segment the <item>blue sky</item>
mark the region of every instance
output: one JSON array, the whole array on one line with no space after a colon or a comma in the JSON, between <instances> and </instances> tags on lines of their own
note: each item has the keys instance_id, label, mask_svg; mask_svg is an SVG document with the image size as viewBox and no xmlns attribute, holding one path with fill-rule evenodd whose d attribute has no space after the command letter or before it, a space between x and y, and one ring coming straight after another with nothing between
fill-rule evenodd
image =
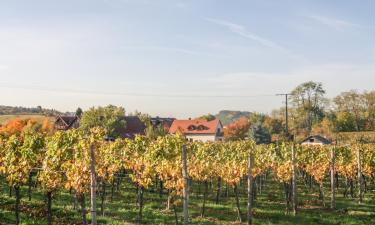
<instances>
[{"instance_id":1,"label":"blue sky","mask_svg":"<svg viewBox=\"0 0 375 225\"><path fill-rule=\"evenodd\" d=\"M51 107L62 111L74 110L79 106L86 109L92 106L112 104L124 106L128 112L136 110L162 116L192 117L225 109L257 111L268 113L274 108L282 107L282 99L274 94L287 92L300 83L311 80L323 83L329 98L349 89L364 90L373 90L375 86L375 16L373 12L375 1L335 0L238 0L232 1L220 0L59 0L2 0L0 6L0 104Z\"/></svg>"}]
</instances>

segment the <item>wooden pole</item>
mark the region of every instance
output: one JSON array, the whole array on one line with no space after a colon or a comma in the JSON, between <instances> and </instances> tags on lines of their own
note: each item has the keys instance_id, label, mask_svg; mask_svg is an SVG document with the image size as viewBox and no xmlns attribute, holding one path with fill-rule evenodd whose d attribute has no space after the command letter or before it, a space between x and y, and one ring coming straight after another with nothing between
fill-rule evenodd
<instances>
[{"instance_id":1,"label":"wooden pole","mask_svg":"<svg viewBox=\"0 0 375 225\"><path fill-rule=\"evenodd\" d=\"M234 187L235 197L237 209L237 214L239 222L242 223L242 215L240 205L239 199L238 188L237 184L235 184Z\"/></svg>"},{"instance_id":2,"label":"wooden pole","mask_svg":"<svg viewBox=\"0 0 375 225\"><path fill-rule=\"evenodd\" d=\"M87 214L86 212L85 197L84 193L80 193L79 195L79 199L81 207L81 208L82 224L85 225L87 225L87 221L86 214Z\"/></svg>"},{"instance_id":3,"label":"wooden pole","mask_svg":"<svg viewBox=\"0 0 375 225\"><path fill-rule=\"evenodd\" d=\"M358 185L359 199L359 203L360 205L363 201L362 190L362 167L361 154L359 146L357 149L357 158L358 174Z\"/></svg>"},{"instance_id":4,"label":"wooden pole","mask_svg":"<svg viewBox=\"0 0 375 225\"><path fill-rule=\"evenodd\" d=\"M331 209L335 209L336 207L336 190L335 185L336 187L335 170L335 149L333 148L331 148L331 153L330 151L331 159L331 167L330 171L331 185Z\"/></svg>"},{"instance_id":5,"label":"wooden pole","mask_svg":"<svg viewBox=\"0 0 375 225\"><path fill-rule=\"evenodd\" d=\"M292 146L292 201L293 215L296 215L297 213L297 209L298 205L297 200L297 194L296 177L296 157L296 147L294 143Z\"/></svg>"},{"instance_id":6,"label":"wooden pole","mask_svg":"<svg viewBox=\"0 0 375 225\"><path fill-rule=\"evenodd\" d=\"M19 225L20 223L20 217L19 213L20 201L20 189L17 185L14 189L15 189L15 194L16 200L15 207L16 223L14 224Z\"/></svg>"},{"instance_id":7,"label":"wooden pole","mask_svg":"<svg viewBox=\"0 0 375 225\"><path fill-rule=\"evenodd\" d=\"M47 192L47 223L48 225L52 225L52 192Z\"/></svg>"},{"instance_id":8,"label":"wooden pole","mask_svg":"<svg viewBox=\"0 0 375 225\"><path fill-rule=\"evenodd\" d=\"M252 199L253 195L252 192L253 186L252 169L252 155L250 152L248 160L248 204L247 202L248 210L248 216L247 214L248 225L251 225L252 223Z\"/></svg>"},{"instance_id":9,"label":"wooden pole","mask_svg":"<svg viewBox=\"0 0 375 225\"><path fill-rule=\"evenodd\" d=\"M184 144L182 147L182 174L184 183L183 194L183 212L184 220L183 224L186 225L190 224L189 223L188 203L188 199L189 195L188 190L188 182L187 163L187 156L186 147Z\"/></svg>"},{"instance_id":10,"label":"wooden pole","mask_svg":"<svg viewBox=\"0 0 375 225\"><path fill-rule=\"evenodd\" d=\"M97 225L96 212L96 179L95 164L94 145L91 145L90 148L90 154L91 158L90 163L91 183L91 224L93 225Z\"/></svg>"}]
</instances>

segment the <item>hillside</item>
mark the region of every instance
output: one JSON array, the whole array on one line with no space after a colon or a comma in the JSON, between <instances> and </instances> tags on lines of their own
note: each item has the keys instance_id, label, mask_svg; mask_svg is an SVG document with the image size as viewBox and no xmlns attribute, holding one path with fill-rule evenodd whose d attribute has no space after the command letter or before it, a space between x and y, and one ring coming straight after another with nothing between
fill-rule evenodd
<instances>
[{"instance_id":1,"label":"hillside","mask_svg":"<svg viewBox=\"0 0 375 225\"><path fill-rule=\"evenodd\" d=\"M0 105L0 115L31 115L29 114L35 115L33 114L38 115L55 116L61 114L63 113L53 109L47 109L43 108L40 106L30 108L19 106L8 106Z\"/></svg>"},{"instance_id":2,"label":"hillside","mask_svg":"<svg viewBox=\"0 0 375 225\"><path fill-rule=\"evenodd\" d=\"M7 123L7 122L16 118L25 119L32 119L36 121L42 123L47 117L52 123L55 119L55 115L56 116L62 113L53 109L45 109L40 106L30 108L17 106L8 106L0 105L0 125Z\"/></svg>"},{"instance_id":3,"label":"hillside","mask_svg":"<svg viewBox=\"0 0 375 225\"><path fill-rule=\"evenodd\" d=\"M0 125L4 125L5 124L9 121L17 118L24 119L32 119L40 123L41 123L47 118L52 122L54 122L55 118L54 116L48 116L37 114L26 114L22 115L0 115Z\"/></svg>"},{"instance_id":4,"label":"hillside","mask_svg":"<svg viewBox=\"0 0 375 225\"><path fill-rule=\"evenodd\" d=\"M249 117L251 114L251 112L245 111L235 111L227 110L223 110L214 116L218 119L220 119L220 120L224 126L233 122L234 122L240 118L246 116L244 117Z\"/></svg>"}]
</instances>

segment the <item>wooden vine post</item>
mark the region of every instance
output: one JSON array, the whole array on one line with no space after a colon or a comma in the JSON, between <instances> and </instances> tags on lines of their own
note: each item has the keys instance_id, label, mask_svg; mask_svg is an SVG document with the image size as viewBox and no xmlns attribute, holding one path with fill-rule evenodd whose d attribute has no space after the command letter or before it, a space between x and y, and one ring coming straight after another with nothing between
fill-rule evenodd
<instances>
[{"instance_id":1,"label":"wooden vine post","mask_svg":"<svg viewBox=\"0 0 375 225\"><path fill-rule=\"evenodd\" d=\"M330 171L331 187L331 209L335 209L336 207L336 184L335 173L336 175L335 166L335 148L332 147L330 150L331 163L330 167Z\"/></svg>"},{"instance_id":2,"label":"wooden vine post","mask_svg":"<svg viewBox=\"0 0 375 225\"><path fill-rule=\"evenodd\" d=\"M357 165L358 169L357 167L358 173L358 184L359 204L362 204L363 200L362 185L362 166L361 155L361 151L359 146L357 146Z\"/></svg>"},{"instance_id":3,"label":"wooden vine post","mask_svg":"<svg viewBox=\"0 0 375 225\"><path fill-rule=\"evenodd\" d=\"M252 153L250 153L248 159L248 203L247 201L248 210L247 215L248 225L251 225L252 223L252 200L253 190L252 192L253 186L252 169Z\"/></svg>"},{"instance_id":4,"label":"wooden vine post","mask_svg":"<svg viewBox=\"0 0 375 225\"><path fill-rule=\"evenodd\" d=\"M95 165L95 161L94 146L95 145L91 144L90 149L90 164L91 182L91 223L93 225L97 225L96 212L96 178Z\"/></svg>"},{"instance_id":5,"label":"wooden vine post","mask_svg":"<svg viewBox=\"0 0 375 225\"><path fill-rule=\"evenodd\" d=\"M183 212L184 220L183 224L186 225L190 224L189 223L188 203L188 199L189 195L188 190L188 182L187 163L187 156L186 147L184 144L182 147L182 156L181 154L182 160L182 173L184 185L183 192Z\"/></svg>"},{"instance_id":6,"label":"wooden vine post","mask_svg":"<svg viewBox=\"0 0 375 225\"><path fill-rule=\"evenodd\" d=\"M296 177L296 172L297 174L296 167L296 147L294 143L293 142L292 149L292 203L293 215L296 215L297 211L297 194Z\"/></svg>"}]
</instances>

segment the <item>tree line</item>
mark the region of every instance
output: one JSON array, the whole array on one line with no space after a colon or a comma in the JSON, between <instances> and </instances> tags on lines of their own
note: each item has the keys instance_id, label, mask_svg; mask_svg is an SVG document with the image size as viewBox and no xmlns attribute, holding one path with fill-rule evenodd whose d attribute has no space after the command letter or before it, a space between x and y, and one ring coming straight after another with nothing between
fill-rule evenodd
<instances>
[{"instance_id":1,"label":"tree line","mask_svg":"<svg viewBox=\"0 0 375 225\"><path fill-rule=\"evenodd\" d=\"M344 132L354 132L375 131L375 91L369 91L359 92L355 90L346 91L331 99L327 98L325 90L322 83L309 81L299 85L291 91L288 99L289 105L288 109L289 115L289 133L293 134L296 138L300 140L311 134L319 134L334 139L336 134ZM258 143L269 143L277 140L281 140L286 136L285 131L286 122L285 115L285 107L273 111L270 115L254 112L247 116L243 116L238 120L226 126L224 136L229 140L241 140L247 138L252 138ZM201 117L204 118L211 118L215 116L209 114Z\"/></svg>"}]
</instances>

